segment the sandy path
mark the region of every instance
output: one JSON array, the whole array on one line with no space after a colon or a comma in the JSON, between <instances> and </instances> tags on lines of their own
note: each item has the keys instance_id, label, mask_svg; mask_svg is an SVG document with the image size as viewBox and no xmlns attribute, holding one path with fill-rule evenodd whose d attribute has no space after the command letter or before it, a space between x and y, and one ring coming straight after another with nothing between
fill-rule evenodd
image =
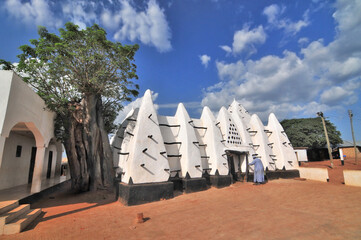
<instances>
[{"instance_id":1,"label":"sandy path","mask_svg":"<svg viewBox=\"0 0 361 240\"><path fill-rule=\"evenodd\" d=\"M112 202L112 196L104 192L94 195L87 193L79 195L60 194L54 195L52 199L45 199L37 203L34 207L43 207L44 214L29 230L19 234L0 237L0 239L135 239L280 239L361 239L361 188L347 186L340 184L321 183L312 181L282 180L276 180L263 185L256 186L249 183L236 183L229 187L221 189L212 188L206 191L178 196L173 199L136 206L127 207L118 202ZM142 212L147 221L141 224L134 223L137 212Z\"/></svg>"}]
</instances>

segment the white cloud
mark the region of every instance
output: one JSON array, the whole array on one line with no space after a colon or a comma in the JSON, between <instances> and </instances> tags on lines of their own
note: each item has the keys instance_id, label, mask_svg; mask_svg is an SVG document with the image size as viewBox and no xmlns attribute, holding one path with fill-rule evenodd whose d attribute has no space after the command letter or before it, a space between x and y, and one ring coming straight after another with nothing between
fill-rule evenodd
<instances>
[{"instance_id":1,"label":"white cloud","mask_svg":"<svg viewBox=\"0 0 361 240\"><path fill-rule=\"evenodd\" d=\"M342 62L337 60L333 62L329 62L330 66L329 67L329 75L333 77L334 77L335 80L339 80L341 81L346 78L350 78L359 76L361 73L361 68L360 70L361 62L361 58L354 57L350 57L346 59L346 60Z\"/></svg>"},{"instance_id":2,"label":"white cloud","mask_svg":"<svg viewBox=\"0 0 361 240\"><path fill-rule=\"evenodd\" d=\"M113 37L117 40L121 40L128 39L132 41L138 40L147 45L155 46L160 52L170 51L172 48L170 41L171 35L170 29L163 9L161 9L155 0L149 0L146 11L137 12L135 8L131 6L128 1L122 0L121 2L121 9L112 13L110 10L104 11L102 15L102 20L105 25L109 27L118 29ZM121 28L119 30L118 27L119 22L121 23L119 27ZM116 19L113 22L109 19Z\"/></svg>"},{"instance_id":3,"label":"white cloud","mask_svg":"<svg viewBox=\"0 0 361 240\"><path fill-rule=\"evenodd\" d=\"M290 35L294 35L299 32L302 28L307 26L309 25L308 21L300 20L296 22L291 22L289 23L285 22L281 25L285 30L286 32L292 34Z\"/></svg>"},{"instance_id":4,"label":"white cloud","mask_svg":"<svg viewBox=\"0 0 361 240\"><path fill-rule=\"evenodd\" d=\"M310 100L317 95L317 87L314 86L311 76L307 72L307 68L299 57L295 54L291 52L285 51L283 57L271 56L266 56L257 61L249 60L244 63L241 60L235 63L216 62L219 77L224 84L214 89L208 89L202 102L202 105L208 105L214 110L218 110L221 106L229 104L233 98L240 100L247 107L254 112L256 111L259 113L270 111L272 107L291 102L301 103L298 99L306 100L305 95Z\"/></svg>"},{"instance_id":5,"label":"white cloud","mask_svg":"<svg viewBox=\"0 0 361 240\"><path fill-rule=\"evenodd\" d=\"M241 60L235 63L230 63L228 64L224 62L220 62L216 61L216 66L218 71L218 75L221 80L226 80L227 78L235 80L241 80L242 75L243 76L245 69L243 62Z\"/></svg>"},{"instance_id":6,"label":"white cloud","mask_svg":"<svg viewBox=\"0 0 361 240\"><path fill-rule=\"evenodd\" d=\"M307 37L303 37L298 40L298 44L303 45L307 44L308 42L309 44L309 39Z\"/></svg>"},{"instance_id":7,"label":"white cloud","mask_svg":"<svg viewBox=\"0 0 361 240\"><path fill-rule=\"evenodd\" d=\"M281 15L285 12L286 8L284 7L279 7L276 3L271 5L264 8L263 14L266 15L268 22L272 27L279 29L284 29L287 34L293 35L297 34L301 29L309 25L310 23L308 19L308 11L306 11L303 15L303 19L295 22L287 18L281 18Z\"/></svg>"},{"instance_id":8,"label":"white cloud","mask_svg":"<svg viewBox=\"0 0 361 240\"><path fill-rule=\"evenodd\" d=\"M9 15L13 17L19 21L28 25L45 25L51 27L59 27L62 25L62 21L54 16L50 8L49 2L44 0L31 0L28 2L24 2L20 0L6 0L4 4L6 11L8 11Z\"/></svg>"},{"instance_id":9,"label":"white cloud","mask_svg":"<svg viewBox=\"0 0 361 240\"><path fill-rule=\"evenodd\" d=\"M94 7L95 7L94 3L87 1L69 1L63 3L62 8L63 18L68 19L72 22L80 27L80 29L85 29L87 25L88 26L90 25L97 20L97 15L96 15Z\"/></svg>"},{"instance_id":10,"label":"white cloud","mask_svg":"<svg viewBox=\"0 0 361 240\"><path fill-rule=\"evenodd\" d=\"M361 2L358 0L339 0L341 1L337 1L336 6L339 10L334 13L333 16L338 23L338 27L339 31L352 31L356 28L360 29L361 21L361 14L360 16Z\"/></svg>"},{"instance_id":11,"label":"white cloud","mask_svg":"<svg viewBox=\"0 0 361 240\"><path fill-rule=\"evenodd\" d=\"M276 24L278 18L281 13L281 9L277 4L273 4L264 8L263 14L267 16L268 22L272 24Z\"/></svg>"},{"instance_id":12,"label":"white cloud","mask_svg":"<svg viewBox=\"0 0 361 240\"><path fill-rule=\"evenodd\" d=\"M204 55L200 55L199 57L201 61L202 65L204 65L207 69L208 65L208 64L211 59L211 57L205 54Z\"/></svg>"},{"instance_id":13,"label":"white cloud","mask_svg":"<svg viewBox=\"0 0 361 240\"><path fill-rule=\"evenodd\" d=\"M322 39L307 44L308 38L299 40L305 47L301 49L300 54L284 50L283 56L268 55L256 60L240 61L227 63L220 61L216 62L220 82L204 90L202 105L207 105L214 111L218 111L221 106L226 106L235 98L239 101L251 112L259 113L264 121L270 112L275 112L279 118L309 115L313 116L318 111L327 111L333 109L339 109L343 106L357 102L361 86L361 37L361 28L357 27L361 25L361 15L356 13L361 12L361 3L357 1L348 1L340 0L335 5L337 10L333 15L337 23L338 34L333 41L326 45ZM278 13L283 12L278 8L268 8L266 12L270 22L279 21Z\"/></svg>"},{"instance_id":14,"label":"white cloud","mask_svg":"<svg viewBox=\"0 0 361 240\"><path fill-rule=\"evenodd\" d=\"M266 39L266 35L264 31L262 26L259 26L259 27L249 30L249 28L245 27L241 30L235 32L232 46L233 48L233 53L237 54L242 52L247 51L251 54L256 52L255 46L253 45L258 44L262 44L264 43Z\"/></svg>"},{"instance_id":15,"label":"white cloud","mask_svg":"<svg viewBox=\"0 0 361 240\"><path fill-rule=\"evenodd\" d=\"M30 26L42 25L54 29L62 27L65 22L70 21L78 25L81 30L96 23L101 23L107 29L114 33L115 40L123 40L127 39L131 41L139 40L141 43L155 47L158 51L163 52L170 51L172 48L170 40L171 38L171 32L164 11L155 0L148 0L145 10L139 11L132 5L130 0L108 1L109 2L86 0L68 0L58 1L36 0L5 0L4 10L8 12L10 16Z\"/></svg>"},{"instance_id":16,"label":"white cloud","mask_svg":"<svg viewBox=\"0 0 361 240\"><path fill-rule=\"evenodd\" d=\"M256 28L250 30L248 26L244 26L242 30L239 30L234 33L232 47L225 45L218 46L223 50L228 53L226 54L232 53L236 55L243 53L248 53L246 54L251 55L257 52L255 45L262 44L266 41L267 36L262 26L261 25Z\"/></svg>"},{"instance_id":17,"label":"white cloud","mask_svg":"<svg viewBox=\"0 0 361 240\"><path fill-rule=\"evenodd\" d=\"M337 104L339 103L347 97L353 94L339 86L334 86L329 89L325 90L321 95L321 102L325 103L326 104Z\"/></svg>"},{"instance_id":18,"label":"white cloud","mask_svg":"<svg viewBox=\"0 0 361 240\"><path fill-rule=\"evenodd\" d=\"M76 1L66 0L57 2L42 0L31 0L27 1L15 0L6 0L5 4L5 8L9 13L12 16L26 24L31 25L42 25L51 28L60 28L65 22L70 21L78 25L82 29L87 28L85 27L97 21L97 16L95 11L99 5L92 1L74 0ZM61 8L61 12L57 10Z\"/></svg>"},{"instance_id":19,"label":"white cloud","mask_svg":"<svg viewBox=\"0 0 361 240\"><path fill-rule=\"evenodd\" d=\"M113 30L117 29L120 24L122 17L123 16L119 14L117 15L113 15L113 14L110 10L106 9L104 9L101 15L101 21L104 26L109 29Z\"/></svg>"},{"instance_id":20,"label":"white cloud","mask_svg":"<svg viewBox=\"0 0 361 240\"><path fill-rule=\"evenodd\" d=\"M341 85L339 86L335 86L325 90L321 95L321 102L328 105L332 106L337 105L351 105L357 102L358 98L359 89L361 88L361 78L355 78L355 79L347 81Z\"/></svg>"},{"instance_id":21,"label":"white cloud","mask_svg":"<svg viewBox=\"0 0 361 240\"><path fill-rule=\"evenodd\" d=\"M228 53L231 53L232 52L232 48L226 45L222 45L219 47Z\"/></svg>"}]
</instances>

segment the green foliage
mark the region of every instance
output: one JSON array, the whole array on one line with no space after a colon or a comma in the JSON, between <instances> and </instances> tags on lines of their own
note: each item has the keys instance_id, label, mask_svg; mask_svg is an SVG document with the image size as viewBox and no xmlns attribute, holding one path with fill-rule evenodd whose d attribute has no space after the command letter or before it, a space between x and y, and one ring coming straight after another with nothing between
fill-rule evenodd
<instances>
[{"instance_id":1,"label":"green foliage","mask_svg":"<svg viewBox=\"0 0 361 240\"><path fill-rule=\"evenodd\" d=\"M290 141L294 147L302 147L317 148L326 146L326 140L323 127L321 118L304 118L302 119L284 119L281 123ZM336 128L334 124L327 120L325 120L328 134L331 145L336 145L342 143L341 134Z\"/></svg>"},{"instance_id":2,"label":"green foliage","mask_svg":"<svg viewBox=\"0 0 361 240\"><path fill-rule=\"evenodd\" d=\"M15 67L11 64L11 62L6 61L2 59L0 59L0 70L11 70Z\"/></svg>"},{"instance_id":3,"label":"green foliage","mask_svg":"<svg viewBox=\"0 0 361 240\"><path fill-rule=\"evenodd\" d=\"M112 42L107 40L105 30L96 24L83 30L79 30L78 26L68 22L65 27L59 29L59 36L50 32L44 27L39 27L38 31L39 39L29 40L32 46L24 45L20 47L22 54L18 55L20 61L16 70L23 78L38 94L45 102L48 108L58 114L56 127L58 135L61 139L62 131L66 124L65 117L69 115L74 109L74 103L80 103L85 95L96 95L101 96L103 109L107 131L111 131L114 127L113 122L124 101L130 101L132 96L138 96L139 85L133 83L131 79L138 79L134 62L134 58L135 52L139 49L138 45L123 45L118 42Z\"/></svg>"}]
</instances>

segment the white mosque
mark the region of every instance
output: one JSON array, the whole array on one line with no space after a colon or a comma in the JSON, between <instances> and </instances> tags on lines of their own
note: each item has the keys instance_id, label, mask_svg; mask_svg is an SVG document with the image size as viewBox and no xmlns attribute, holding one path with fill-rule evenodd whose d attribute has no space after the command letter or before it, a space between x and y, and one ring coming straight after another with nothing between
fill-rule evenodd
<instances>
[{"instance_id":1,"label":"white mosque","mask_svg":"<svg viewBox=\"0 0 361 240\"><path fill-rule=\"evenodd\" d=\"M257 114L250 115L246 109L235 100L227 109L222 106L216 119L208 107L204 107L200 119L191 118L182 103L179 103L175 116L162 116L157 114L151 96L151 90L146 90L140 107L130 111L114 136L111 143L113 149L114 165L117 169L120 200L124 203L129 205L136 204L173 197L173 190L178 188L183 191L190 192L205 190L208 184L215 187L225 187L238 180L247 180L252 174L253 170L251 166L247 167L254 157L260 158L269 178L282 177L299 177L297 158L294 149L281 125L273 113L269 114L268 125L264 126Z\"/></svg>"}]
</instances>

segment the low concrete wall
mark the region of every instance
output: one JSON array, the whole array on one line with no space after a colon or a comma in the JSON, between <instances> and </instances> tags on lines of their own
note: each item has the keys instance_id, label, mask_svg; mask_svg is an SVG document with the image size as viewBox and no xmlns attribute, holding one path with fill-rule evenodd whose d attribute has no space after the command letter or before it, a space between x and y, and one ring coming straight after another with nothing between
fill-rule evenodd
<instances>
[{"instance_id":1,"label":"low concrete wall","mask_svg":"<svg viewBox=\"0 0 361 240\"><path fill-rule=\"evenodd\" d=\"M344 179L345 185L361 187L361 171L359 170L343 170Z\"/></svg>"},{"instance_id":2,"label":"low concrete wall","mask_svg":"<svg viewBox=\"0 0 361 240\"><path fill-rule=\"evenodd\" d=\"M310 180L314 180L318 181L327 182L329 178L328 174L328 170L325 168L307 168L302 167L298 168L300 175L301 178L305 178Z\"/></svg>"}]
</instances>

